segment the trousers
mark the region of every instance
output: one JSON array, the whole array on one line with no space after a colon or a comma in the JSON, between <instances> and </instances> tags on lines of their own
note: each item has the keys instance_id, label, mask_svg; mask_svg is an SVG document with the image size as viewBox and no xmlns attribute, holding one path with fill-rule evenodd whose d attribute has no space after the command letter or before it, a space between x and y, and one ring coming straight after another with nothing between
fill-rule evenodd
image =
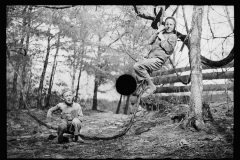
<instances>
[{"instance_id":1,"label":"trousers","mask_svg":"<svg viewBox=\"0 0 240 160\"><path fill-rule=\"evenodd\" d=\"M58 126L58 131L59 135L60 133L64 134L62 133L68 133L76 135L78 135L80 131L81 127L81 121L77 118L75 118L71 121L63 120L62 123L61 122Z\"/></svg>"},{"instance_id":2,"label":"trousers","mask_svg":"<svg viewBox=\"0 0 240 160\"><path fill-rule=\"evenodd\" d=\"M138 83L143 80L146 79L150 79L150 77L149 73L153 72L151 71L156 71L160 69L165 62L165 60L163 58L159 57L152 57L154 58L145 59L136 63L135 63L133 67L136 74L136 78L137 82Z\"/></svg>"}]
</instances>

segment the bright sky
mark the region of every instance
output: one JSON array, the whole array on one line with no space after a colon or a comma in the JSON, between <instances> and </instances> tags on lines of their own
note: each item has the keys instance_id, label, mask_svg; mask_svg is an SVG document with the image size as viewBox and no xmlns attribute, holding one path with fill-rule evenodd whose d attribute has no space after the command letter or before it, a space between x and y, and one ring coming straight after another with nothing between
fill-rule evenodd
<instances>
[{"instance_id":1,"label":"bright sky","mask_svg":"<svg viewBox=\"0 0 240 160\"><path fill-rule=\"evenodd\" d=\"M217 55L221 54L222 49L221 45L219 46L224 39L216 39L213 41L207 41L202 38L209 38L212 36L209 27L207 20L207 13L206 15L207 5L204 8L202 27L201 54L213 60L218 60L223 58L222 56L218 57ZM209 18L210 19L212 28L214 32L215 36L221 36L221 37L229 35L232 32L230 27L225 16L226 15L224 11L223 6L212 6L213 9L210 9L210 13ZM86 74L86 72L82 72L82 75L80 81L80 90L81 98L93 98L94 77ZM119 94L117 93L113 82L100 87L99 90L110 90L106 93L98 93L98 98L102 98L110 100L119 100ZM67 72L68 68L58 65L57 71L55 76L54 83L58 83L63 81L67 84L70 89L71 87L71 75ZM185 46L183 52L179 52L182 42L178 41L177 45L175 49L176 53L176 59L178 63L177 67L184 67L189 64L188 61L188 50ZM182 33L186 34L185 24L182 15L182 7L180 7L178 11L177 18L177 30ZM191 28L191 24L192 16L193 6L184 6L189 30ZM229 53L233 45L234 40L229 38L223 45L225 57ZM233 26L234 24L234 6L227 6L230 16ZM213 83L224 83L224 80L216 80L212 81L204 81L204 84ZM63 50L59 50L59 55L73 54L73 51L67 52ZM171 8L172 9L176 9L176 6L169 6L172 7L166 12L166 16L170 16L172 12ZM52 69L52 65L48 65L47 70L47 74L49 75ZM53 86L53 90L59 91L63 88L60 88L54 84ZM116 8L114 9L108 9L110 13L114 12L116 15L117 11ZM79 71L77 71L76 75L75 86L77 86L77 79ZM218 50L214 50L215 54L209 54L216 46ZM41 69L43 66L42 62L40 65L34 67ZM42 45L47 46L47 42L43 40ZM50 56L49 62L53 62L53 56ZM65 59L59 57L58 60L61 61L65 61ZM53 49L50 54L55 54L55 49ZM147 25L150 26L152 22L148 21ZM58 32L57 30L51 32L54 34ZM71 40L69 39L61 39L61 41L66 40ZM183 85L180 83L176 83L176 85ZM38 44L41 42L37 41L36 44ZM190 74L188 73L187 72L182 74ZM146 10L147 13L151 11Z\"/></svg>"}]
</instances>

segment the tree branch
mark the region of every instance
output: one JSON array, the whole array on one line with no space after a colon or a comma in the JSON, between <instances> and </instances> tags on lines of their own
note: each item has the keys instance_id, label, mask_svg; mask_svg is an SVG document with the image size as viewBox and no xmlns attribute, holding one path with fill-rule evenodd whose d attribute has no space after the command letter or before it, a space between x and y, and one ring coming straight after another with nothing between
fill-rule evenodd
<instances>
[{"instance_id":1,"label":"tree branch","mask_svg":"<svg viewBox=\"0 0 240 160\"><path fill-rule=\"evenodd\" d=\"M182 6L183 15L185 23L187 33L189 33L189 31L186 17L185 12L184 6Z\"/></svg>"},{"instance_id":2,"label":"tree branch","mask_svg":"<svg viewBox=\"0 0 240 160\"><path fill-rule=\"evenodd\" d=\"M230 19L229 14L227 7L228 6L225 6L225 10L229 24L233 32L234 32L233 24L232 23Z\"/></svg>"},{"instance_id":3,"label":"tree branch","mask_svg":"<svg viewBox=\"0 0 240 160\"><path fill-rule=\"evenodd\" d=\"M136 5L133 5L134 9L137 14L137 16L138 16L142 18L154 21L154 17L147 15L143 14L145 13L140 13L137 8Z\"/></svg>"},{"instance_id":4,"label":"tree branch","mask_svg":"<svg viewBox=\"0 0 240 160\"><path fill-rule=\"evenodd\" d=\"M215 37L211 27L209 17L209 9L211 8L208 7L207 15L207 19L210 29L211 33L213 37L214 39Z\"/></svg>"},{"instance_id":5,"label":"tree branch","mask_svg":"<svg viewBox=\"0 0 240 160\"><path fill-rule=\"evenodd\" d=\"M175 10L173 12L171 16L173 17L177 11L179 7L178 5Z\"/></svg>"},{"instance_id":6,"label":"tree branch","mask_svg":"<svg viewBox=\"0 0 240 160\"><path fill-rule=\"evenodd\" d=\"M154 15L156 16L157 15L156 10L157 5L155 5L153 11Z\"/></svg>"},{"instance_id":7,"label":"tree branch","mask_svg":"<svg viewBox=\"0 0 240 160\"><path fill-rule=\"evenodd\" d=\"M227 57L219 61L213 61L208 59L201 55L201 62L205 65L212 67L212 68L217 67L221 67L229 63L233 60L234 60L234 46L233 48Z\"/></svg>"},{"instance_id":8,"label":"tree branch","mask_svg":"<svg viewBox=\"0 0 240 160\"><path fill-rule=\"evenodd\" d=\"M52 9L64 9L74 7L78 5L65 6L63 7L55 7L51 6L39 5L34 5L32 6L38 7L42 7Z\"/></svg>"}]
</instances>

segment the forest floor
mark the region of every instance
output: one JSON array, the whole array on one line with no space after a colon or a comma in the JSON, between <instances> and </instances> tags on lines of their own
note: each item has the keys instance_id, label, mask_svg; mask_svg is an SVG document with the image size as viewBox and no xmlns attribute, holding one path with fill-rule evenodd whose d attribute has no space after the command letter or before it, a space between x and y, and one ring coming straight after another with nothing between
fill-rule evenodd
<instances>
[{"instance_id":1,"label":"forest floor","mask_svg":"<svg viewBox=\"0 0 240 160\"><path fill-rule=\"evenodd\" d=\"M211 123L212 128L207 131L198 131L191 129L184 130L180 128L178 123L172 123L169 114L153 111L145 112L141 111L137 113L136 120L131 129L123 136L117 139L109 140L84 140L84 143L78 142L68 142L61 144L57 144L57 138L52 140L48 140L49 135L57 135L56 130L50 130L43 126L39 126L37 122L26 114L26 110L13 111L7 112L7 158L83 158L89 159L98 158L122 158L126 159L141 158L201 158L233 158L234 121L233 110L230 114L228 110L233 104L221 102L222 103L211 103L210 106L214 119ZM111 112L104 112L88 110L83 110L85 117L82 128L81 134L91 136L111 136L116 134L123 129L125 125L129 122L131 115L115 114ZM46 122L46 112L38 109L31 109L30 112L44 122ZM57 125L60 121L59 114L56 113L53 125ZM185 145L180 146L181 142L185 142ZM65 138L71 135L64 134Z\"/></svg>"}]
</instances>

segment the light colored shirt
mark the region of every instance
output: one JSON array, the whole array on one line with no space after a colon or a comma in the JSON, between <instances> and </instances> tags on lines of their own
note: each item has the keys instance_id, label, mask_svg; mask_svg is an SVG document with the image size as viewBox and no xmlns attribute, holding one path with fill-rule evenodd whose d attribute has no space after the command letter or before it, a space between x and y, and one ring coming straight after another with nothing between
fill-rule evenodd
<instances>
[{"instance_id":1,"label":"light colored shirt","mask_svg":"<svg viewBox=\"0 0 240 160\"><path fill-rule=\"evenodd\" d=\"M176 34L172 33L172 32L170 33L163 31L162 35L164 36L165 40L163 40L161 41L158 37L159 32L155 32L151 37L149 40L149 45L152 45L152 48L149 54L149 58L155 57L159 57L165 60L174 52L174 48L175 48L177 42L177 38Z\"/></svg>"},{"instance_id":2,"label":"light colored shirt","mask_svg":"<svg viewBox=\"0 0 240 160\"><path fill-rule=\"evenodd\" d=\"M52 117L52 112L60 109L61 111L62 116L61 116L63 119L72 120L76 117L77 118L80 120L82 120L83 114L81 106L77 103L75 103L73 102L72 106L69 106L65 103L60 103L53 107L49 109L47 113L47 117Z\"/></svg>"}]
</instances>

